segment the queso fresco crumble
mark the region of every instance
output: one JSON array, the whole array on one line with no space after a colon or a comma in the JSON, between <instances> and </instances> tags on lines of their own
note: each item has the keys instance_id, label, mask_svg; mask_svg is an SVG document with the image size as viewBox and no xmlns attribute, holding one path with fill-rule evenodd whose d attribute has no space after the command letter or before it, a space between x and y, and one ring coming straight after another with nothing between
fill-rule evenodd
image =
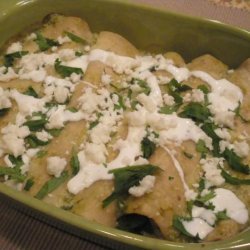
<instances>
[{"instance_id":1,"label":"queso fresco crumble","mask_svg":"<svg viewBox=\"0 0 250 250\"><path fill-rule=\"evenodd\" d=\"M0 71L0 174L2 182L18 190L79 215L88 220L140 234L152 235L174 241L189 242L222 240L231 237L249 226L250 193L249 186L249 144L250 124L249 101L250 59L246 60L238 69L233 70L211 55L203 55L186 64L182 57L173 51L163 54L154 54L138 51L129 41L117 34L105 31L95 34L91 32L86 22L76 17L68 17L54 14L41 28L23 36L7 46L2 55Z\"/></svg>"}]
</instances>

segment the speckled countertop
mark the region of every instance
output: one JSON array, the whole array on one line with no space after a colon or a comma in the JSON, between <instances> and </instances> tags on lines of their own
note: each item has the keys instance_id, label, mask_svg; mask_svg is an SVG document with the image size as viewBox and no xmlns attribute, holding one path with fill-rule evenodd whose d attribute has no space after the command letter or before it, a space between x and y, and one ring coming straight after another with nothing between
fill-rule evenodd
<instances>
[{"instance_id":1,"label":"speckled countertop","mask_svg":"<svg viewBox=\"0 0 250 250\"><path fill-rule=\"evenodd\" d=\"M232 8L243 9L249 11L250 11L250 0L207 0L209 1L219 5Z\"/></svg>"}]
</instances>

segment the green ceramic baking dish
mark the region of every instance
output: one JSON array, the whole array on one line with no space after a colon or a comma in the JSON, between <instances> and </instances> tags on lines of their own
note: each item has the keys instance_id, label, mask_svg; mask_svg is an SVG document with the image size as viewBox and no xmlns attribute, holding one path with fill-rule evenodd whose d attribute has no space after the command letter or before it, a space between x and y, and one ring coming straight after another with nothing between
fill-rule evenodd
<instances>
[{"instance_id":1,"label":"green ceramic baking dish","mask_svg":"<svg viewBox=\"0 0 250 250\"><path fill-rule=\"evenodd\" d=\"M250 32L231 27L217 22L199 19L171 13L154 8L136 4L128 1L114 0L26 0L0 0L0 47L10 38L19 32L30 27L31 24L39 23L47 14L54 13L58 13L69 15L79 16L85 19L89 24L92 30L97 32L103 30L108 30L119 33L128 39L140 49L155 52L161 52L169 50L173 50L181 54L186 60L190 60L202 54L209 53L213 55L232 67L236 67L245 59L250 56ZM43 218L46 222L55 223L61 227L63 225L65 229L83 237L97 242L115 249L130 249L135 248L171 250L185 248L186 250L197 249L219 250L226 249L250 249L250 231L249 229L232 238L229 240L211 243L195 244L186 244L170 242L162 240L153 239L124 232L80 219L71 213L51 206L24 194L14 190L0 183L1 201L13 200L17 205L17 207L35 215L39 219Z\"/></svg>"}]
</instances>

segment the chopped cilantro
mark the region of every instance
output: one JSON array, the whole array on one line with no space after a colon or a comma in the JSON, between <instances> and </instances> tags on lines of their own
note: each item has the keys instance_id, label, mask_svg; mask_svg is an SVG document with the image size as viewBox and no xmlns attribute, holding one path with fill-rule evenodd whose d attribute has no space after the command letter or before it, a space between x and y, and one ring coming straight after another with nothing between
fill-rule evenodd
<instances>
[{"instance_id":1,"label":"chopped cilantro","mask_svg":"<svg viewBox=\"0 0 250 250\"><path fill-rule=\"evenodd\" d=\"M78 156L74 149L72 151L72 156L70 160L70 165L72 169L72 175L76 175L79 171L80 167L80 163L78 157Z\"/></svg>"},{"instance_id":2,"label":"chopped cilantro","mask_svg":"<svg viewBox=\"0 0 250 250\"><path fill-rule=\"evenodd\" d=\"M8 157L10 161L14 167L20 168L24 163L22 159L22 156L15 157L14 155L9 155Z\"/></svg>"},{"instance_id":3,"label":"chopped cilantro","mask_svg":"<svg viewBox=\"0 0 250 250\"><path fill-rule=\"evenodd\" d=\"M166 114L171 114L178 111L178 110L180 106L181 105L177 104L175 105L171 105L173 106L166 105L160 108L159 113Z\"/></svg>"},{"instance_id":4,"label":"chopped cilantro","mask_svg":"<svg viewBox=\"0 0 250 250\"><path fill-rule=\"evenodd\" d=\"M196 144L196 151L200 153L202 158L204 158L209 151L209 150L206 146L205 142L201 139L200 138Z\"/></svg>"},{"instance_id":5,"label":"chopped cilantro","mask_svg":"<svg viewBox=\"0 0 250 250\"><path fill-rule=\"evenodd\" d=\"M230 218L227 216L227 214L226 210L222 210L224 211L220 211L215 214L216 216L216 222L220 221L221 220L225 220Z\"/></svg>"},{"instance_id":6,"label":"chopped cilantro","mask_svg":"<svg viewBox=\"0 0 250 250\"><path fill-rule=\"evenodd\" d=\"M240 179L232 176L227 172L223 169L221 167L221 174L223 178L224 178L226 182L231 184L232 185L250 185L250 179Z\"/></svg>"},{"instance_id":7,"label":"chopped cilantro","mask_svg":"<svg viewBox=\"0 0 250 250\"><path fill-rule=\"evenodd\" d=\"M32 96L36 98L38 98L38 94L36 92L33 88L34 87L29 86L25 92L23 94L30 96Z\"/></svg>"},{"instance_id":8,"label":"chopped cilantro","mask_svg":"<svg viewBox=\"0 0 250 250\"><path fill-rule=\"evenodd\" d=\"M38 131L44 128L48 121L47 122L47 118L46 115L41 113L36 113L38 114L33 114L33 116L24 123L24 125L29 127L30 131L35 132L33 131Z\"/></svg>"},{"instance_id":9,"label":"chopped cilantro","mask_svg":"<svg viewBox=\"0 0 250 250\"><path fill-rule=\"evenodd\" d=\"M87 43L86 40L85 40L82 38L78 36L73 33L67 31L63 32L73 41L77 43L87 44L85 43Z\"/></svg>"},{"instance_id":10,"label":"chopped cilantro","mask_svg":"<svg viewBox=\"0 0 250 250\"><path fill-rule=\"evenodd\" d=\"M148 165L143 165L129 166L109 171L109 173L113 173L114 175L114 190L111 195L106 198L103 202L103 207L107 207L109 204L115 200L125 199L128 195L128 189L134 186L139 185L139 183L145 176L155 174L159 169L158 167L153 165L147 164Z\"/></svg>"},{"instance_id":11,"label":"chopped cilantro","mask_svg":"<svg viewBox=\"0 0 250 250\"><path fill-rule=\"evenodd\" d=\"M68 174L65 170L61 175L60 177L53 177L49 180L46 182L44 184L39 191L34 197L41 200L42 199L50 193L56 189L63 183L65 182L68 177Z\"/></svg>"},{"instance_id":12,"label":"chopped cilantro","mask_svg":"<svg viewBox=\"0 0 250 250\"><path fill-rule=\"evenodd\" d=\"M34 40L37 44L38 45L40 50L43 51L45 51L49 49L54 46L59 46L60 44L56 41L52 39L46 38L39 32L36 32L36 39Z\"/></svg>"},{"instance_id":13,"label":"chopped cilantro","mask_svg":"<svg viewBox=\"0 0 250 250\"><path fill-rule=\"evenodd\" d=\"M144 137L141 143L141 148L143 155L144 158L148 159L154 152L156 148L156 147L155 143L150 140L146 137Z\"/></svg>"},{"instance_id":14,"label":"chopped cilantro","mask_svg":"<svg viewBox=\"0 0 250 250\"><path fill-rule=\"evenodd\" d=\"M185 118L189 118L193 120L198 123L204 122L208 121L211 114L208 108L200 103L194 102L192 102L188 104L183 108L183 111L178 115L181 117Z\"/></svg>"},{"instance_id":15,"label":"chopped cilantro","mask_svg":"<svg viewBox=\"0 0 250 250\"><path fill-rule=\"evenodd\" d=\"M31 178L27 180L25 184L24 189L25 191L29 191L32 186L34 185L34 181L33 178Z\"/></svg>"},{"instance_id":16,"label":"chopped cilantro","mask_svg":"<svg viewBox=\"0 0 250 250\"><path fill-rule=\"evenodd\" d=\"M50 140L46 141L39 140L34 134L31 134L25 138L25 142L29 145L30 148L37 148L39 146L44 146L50 143Z\"/></svg>"},{"instance_id":17,"label":"chopped cilantro","mask_svg":"<svg viewBox=\"0 0 250 250\"><path fill-rule=\"evenodd\" d=\"M179 216L174 216L173 221L173 227L186 236L193 238L199 239L198 236L194 236L189 233L185 228L183 224L183 221L191 221L191 218L187 218Z\"/></svg>"},{"instance_id":18,"label":"chopped cilantro","mask_svg":"<svg viewBox=\"0 0 250 250\"><path fill-rule=\"evenodd\" d=\"M240 113L241 103L239 103L238 107L234 110L236 117L238 117L245 123L249 123L250 121L250 120L245 119Z\"/></svg>"},{"instance_id":19,"label":"chopped cilantro","mask_svg":"<svg viewBox=\"0 0 250 250\"><path fill-rule=\"evenodd\" d=\"M41 158L45 156L48 152L44 150L40 150L36 155L37 158Z\"/></svg>"},{"instance_id":20,"label":"chopped cilantro","mask_svg":"<svg viewBox=\"0 0 250 250\"><path fill-rule=\"evenodd\" d=\"M151 89L148 85L146 81L140 79L134 78L133 78L131 82L131 84L135 84L139 85L142 90L142 92L146 94L147 95L149 95L151 91Z\"/></svg>"},{"instance_id":21,"label":"chopped cilantro","mask_svg":"<svg viewBox=\"0 0 250 250\"><path fill-rule=\"evenodd\" d=\"M84 53L80 51L76 51L75 54L75 56L79 57L83 55Z\"/></svg>"},{"instance_id":22,"label":"chopped cilantro","mask_svg":"<svg viewBox=\"0 0 250 250\"><path fill-rule=\"evenodd\" d=\"M28 54L28 51L18 51L13 53L7 54L4 56L4 65L5 67L9 67L13 66L14 62L14 60L20 58L25 55Z\"/></svg>"},{"instance_id":23,"label":"chopped cilantro","mask_svg":"<svg viewBox=\"0 0 250 250\"><path fill-rule=\"evenodd\" d=\"M233 150L226 148L222 155L226 160L231 168L236 171L246 174L250 174L250 170L249 166L242 163L241 160L241 159Z\"/></svg>"},{"instance_id":24,"label":"chopped cilantro","mask_svg":"<svg viewBox=\"0 0 250 250\"><path fill-rule=\"evenodd\" d=\"M60 134L62 130L62 128L58 129L54 128L56 129L46 129L47 132L54 137L58 137Z\"/></svg>"},{"instance_id":25,"label":"chopped cilantro","mask_svg":"<svg viewBox=\"0 0 250 250\"><path fill-rule=\"evenodd\" d=\"M83 72L81 68L65 66L66 65L61 65L61 61L57 58L55 62L54 67L57 73L61 75L61 76L65 78L66 77L68 77L73 73L79 74L83 74Z\"/></svg>"},{"instance_id":26,"label":"chopped cilantro","mask_svg":"<svg viewBox=\"0 0 250 250\"><path fill-rule=\"evenodd\" d=\"M21 173L20 169L16 167L12 168L8 167L0 167L0 176L6 175L10 177L10 178L15 180L19 182L23 182L25 180L25 176L21 174Z\"/></svg>"},{"instance_id":27,"label":"chopped cilantro","mask_svg":"<svg viewBox=\"0 0 250 250\"><path fill-rule=\"evenodd\" d=\"M180 94L180 92L184 92L193 89L189 86L184 84L179 83L176 79L173 79L167 84L166 85L169 95L171 95L174 99L177 104L182 104L183 100L183 99Z\"/></svg>"}]
</instances>

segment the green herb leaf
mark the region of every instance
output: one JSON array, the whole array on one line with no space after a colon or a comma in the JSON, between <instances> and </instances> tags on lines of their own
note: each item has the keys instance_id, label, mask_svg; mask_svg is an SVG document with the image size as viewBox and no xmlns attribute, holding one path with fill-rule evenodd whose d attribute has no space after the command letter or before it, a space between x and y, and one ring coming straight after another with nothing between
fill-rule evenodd
<instances>
[{"instance_id":1,"label":"green herb leaf","mask_svg":"<svg viewBox=\"0 0 250 250\"><path fill-rule=\"evenodd\" d=\"M148 159L154 152L156 148L156 147L155 143L150 140L146 137L144 137L141 143L141 149L143 153L143 158L144 158Z\"/></svg>"},{"instance_id":2,"label":"green herb leaf","mask_svg":"<svg viewBox=\"0 0 250 250\"><path fill-rule=\"evenodd\" d=\"M219 157L220 155L220 148L219 143L221 140L221 139L214 131L217 127L216 128L215 124L211 123L204 123L201 127L201 128L208 136L212 138L213 151L212 151L214 156L215 156Z\"/></svg>"},{"instance_id":3,"label":"green herb leaf","mask_svg":"<svg viewBox=\"0 0 250 250\"><path fill-rule=\"evenodd\" d=\"M178 111L178 110L180 106L180 105L177 104L172 106L166 105L160 108L159 113L166 114L171 114Z\"/></svg>"},{"instance_id":4,"label":"green herb leaf","mask_svg":"<svg viewBox=\"0 0 250 250\"><path fill-rule=\"evenodd\" d=\"M57 58L55 62L54 67L57 73L61 75L61 76L65 78L66 77L68 77L73 73L79 74L83 74L83 72L81 68L65 66L66 65L61 65L61 61Z\"/></svg>"},{"instance_id":5,"label":"green herb leaf","mask_svg":"<svg viewBox=\"0 0 250 250\"><path fill-rule=\"evenodd\" d=\"M179 83L177 80L173 79L166 85L169 94L172 96L177 104L181 104L183 103L183 99L181 95L180 96L180 92L184 92L193 89L187 85Z\"/></svg>"},{"instance_id":6,"label":"green herb leaf","mask_svg":"<svg viewBox=\"0 0 250 250\"><path fill-rule=\"evenodd\" d=\"M85 40L82 38L70 32L66 31L64 33L73 41L77 43L87 44L85 43L87 43L86 40Z\"/></svg>"},{"instance_id":7,"label":"green herb leaf","mask_svg":"<svg viewBox=\"0 0 250 250\"><path fill-rule=\"evenodd\" d=\"M72 169L72 174L75 175L79 172L80 168L80 164L77 153L76 153L74 149L72 151L72 156L70 160L70 165Z\"/></svg>"},{"instance_id":8,"label":"green herb leaf","mask_svg":"<svg viewBox=\"0 0 250 250\"><path fill-rule=\"evenodd\" d=\"M36 39L34 40L37 44L38 45L40 50L43 51L45 51L49 49L54 46L59 46L60 44L56 41L52 39L46 38L39 32L36 32Z\"/></svg>"},{"instance_id":9,"label":"green herb leaf","mask_svg":"<svg viewBox=\"0 0 250 250\"><path fill-rule=\"evenodd\" d=\"M54 177L49 180L46 182L44 184L37 194L36 193L35 198L42 200L40 199L42 199L50 193L54 191L56 189L63 183L65 182L68 177L68 174L65 170L61 175L60 177Z\"/></svg>"},{"instance_id":10,"label":"green herb leaf","mask_svg":"<svg viewBox=\"0 0 250 250\"><path fill-rule=\"evenodd\" d=\"M120 95L118 95L118 104L115 104L114 107L115 110L120 110L121 109L126 110L126 107L123 101L123 97Z\"/></svg>"},{"instance_id":11,"label":"green herb leaf","mask_svg":"<svg viewBox=\"0 0 250 250\"><path fill-rule=\"evenodd\" d=\"M234 110L236 117L240 117L241 120L245 123L249 123L250 121L250 120L245 119L240 113L241 103L239 103L238 107Z\"/></svg>"},{"instance_id":12,"label":"green herb leaf","mask_svg":"<svg viewBox=\"0 0 250 250\"><path fill-rule=\"evenodd\" d=\"M199 185L198 190L200 194L205 188L205 179L203 178L201 178L199 182Z\"/></svg>"},{"instance_id":13,"label":"green herb leaf","mask_svg":"<svg viewBox=\"0 0 250 250\"><path fill-rule=\"evenodd\" d=\"M28 51L18 51L13 53L7 54L4 56L4 65L5 67L9 67L13 66L14 62L14 60L20 58L25 55L28 54Z\"/></svg>"},{"instance_id":14,"label":"green herb leaf","mask_svg":"<svg viewBox=\"0 0 250 250\"><path fill-rule=\"evenodd\" d=\"M227 216L227 214L226 210L222 210L224 211L220 211L215 214L216 216L216 218L217 222L221 220L225 220L230 218Z\"/></svg>"},{"instance_id":15,"label":"green herb leaf","mask_svg":"<svg viewBox=\"0 0 250 250\"><path fill-rule=\"evenodd\" d=\"M221 170L221 174L223 178L224 178L227 183L234 185L250 185L250 179L240 179L232 176L224 170L225 169L220 168Z\"/></svg>"},{"instance_id":16,"label":"green herb leaf","mask_svg":"<svg viewBox=\"0 0 250 250\"><path fill-rule=\"evenodd\" d=\"M145 176L155 174L159 169L158 167L153 165L147 164L148 165L144 165L128 166L123 168L115 169L108 172L115 174L114 175L114 180L115 184L114 185L115 187L113 193L104 200L103 201L103 207L107 207L110 203L117 199L120 199L128 195L128 191L130 187L134 186L139 185L139 183Z\"/></svg>"},{"instance_id":17,"label":"green herb leaf","mask_svg":"<svg viewBox=\"0 0 250 250\"><path fill-rule=\"evenodd\" d=\"M13 155L9 155L8 157L11 162L13 166L19 169L24 163L22 159L22 156L21 155L17 157L16 157Z\"/></svg>"},{"instance_id":18,"label":"green herb leaf","mask_svg":"<svg viewBox=\"0 0 250 250\"><path fill-rule=\"evenodd\" d=\"M75 56L79 57L83 55L84 53L80 51L76 51L75 54Z\"/></svg>"},{"instance_id":19,"label":"green herb leaf","mask_svg":"<svg viewBox=\"0 0 250 250\"><path fill-rule=\"evenodd\" d=\"M73 113L79 112L78 111L78 109L74 107L71 107L66 109Z\"/></svg>"},{"instance_id":20,"label":"green herb leaf","mask_svg":"<svg viewBox=\"0 0 250 250\"><path fill-rule=\"evenodd\" d=\"M0 117L2 117L7 114L10 109L11 108L2 108L4 109L0 109Z\"/></svg>"},{"instance_id":21,"label":"green herb leaf","mask_svg":"<svg viewBox=\"0 0 250 250\"><path fill-rule=\"evenodd\" d=\"M99 119L92 122L89 123L89 130L93 129L95 127L99 124L99 120Z\"/></svg>"},{"instance_id":22,"label":"green herb leaf","mask_svg":"<svg viewBox=\"0 0 250 250\"><path fill-rule=\"evenodd\" d=\"M227 161L229 166L234 170L245 174L250 174L250 170L249 166L242 163L241 160L241 159L234 151L227 148L226 148L222 155L226 160Z\"/></svg>"},{"instance_id":23,"label":"green herb leaf","mask_svg":"<svg viewBox=\"0 0 250 250\"><path fill-rule=\"evenodd\" d=\"M203 196L199 196L201 197L196 198L196 202L197 201L204 203L205 203L210 200L216 196L215 192L213 190L211 191L205 195Z\"/></svg>"},{"instance_id":24,"label":"green herb leaf","mask_svg":"<svg viewBox=\"0 0 250 250\"><path fill-rule=\"evenodd\" d=\"M199 89L205 94L208 94L210 91L206 85L200 85L196 88Z\"/></svg>"},{"instance_id":25,"label":"green herb leaf","mask_svg":"<svg viewBox=\"0 0 250 250\"><path fill-rule=\"evenodd\" d=\"M29 86L28 88L23 94L30 96L32 96L36 98L38 98L38 94L36 92L33 88L34 87Z\"/></svg>"},{"instance_id":26,"label":"green herb leaf","mask_svg":"<svg viewBox=\"0 0 250 250\"><path fill-rule=\"evenodd\" d=\"M50 143L50 140L46 141L39 140L34 134L31 134L25 138L25 142L29 145L30 148L37 148L39 146L44 146Z\"/></svg>"},{"instance_id":27,"label":"green herb leaf","mask_svg":"<svg viewBox=\"0 0 250 250\"><path fill-rule=\"evenodd\" d=\"M146 93L144 94L149 95L151 91L151 90L146 81L140 79L134 78L133 78L131 82L131 84L135 84L139 85L142 89L142 93Z\"/></svg>"},{"instance_id":28,"label":"green herb leaf","mask_svg":"<svg viewBox=\"0 0 250 250\"><path fill-rule=\"evenodd\" d=\"M46 129L47 132L54 137L58 137L63 129L61 128L59 129Z\"/></svg>"},{"instance_id":29,"label":"green herb leaf","mask_svg":"<svg viewBox=\"0 0 250 250\"><path fill-rule=\"evenodd\" d=\"M30 131L35 132L33 131L38 131L44 129L45 126L48 121L47 122L47 118L45 114L39 113L40 114L36 114L32 116L29 120L24 123L24 125L29 127ZM35 118L37 119L34 119Z\"/></svg>"},{"instance_id":30,"label":"green herb leaf","mask_svg":"<svg viewBox=\"0 0 250 250\"><path fill-rule=\"evenodd\" d=\"M181 117L185 118L189 118L193 120L198 123L204 122L208 121L211 114L208 108L200 103L194 102L192 102L188 104L183 108L183 111L178 115Z\"/></svg>"},{"instance_id":31,"label":"green herb leaf","mask_svg":"<svg viewBox=\"0 0 250 250\"><path fill-rule=\"evenodd\" d=\"M197 236L194 236L189 233L185 228L183 225L183 221L189 221L192 219L190 218L186 218L178 216L174 216L173 221L173 227L183 234L189 237L193 238L197 238Z\"/></svg>"},{"instance_id":32,"label":"green herb leaf","mask_svg":"<svg viewBox=\"0 0 250 250\"><path fill-rule=\"evenodd\" d=\"M44 150L40 150L36 155L37 158L41 158L45 156L48 152Z\"/></svg>"},{"instance_id":33,"label":"green herb leaf","mask_svg":"<svg viewBox=\"0 0 250 250\"><path fill-rule=\"evenodd\" d=\"M196 144L196 151L200 153L201 153L201 158L204 158L209 151L209 150L206 146L205 142L201 139L200 138Z\"/></svg>"},{"instance_id":34,"label":"green herb leaf","mask_svg":"<svg viewBox=\"0 0 250 250\"><path fill-rule=\"evenodd\" d=\"M27 180L25 184L24 189L25 191L29 191L32 186L34 185L34 181L33 178L31 178Z\"/></svg>"},{"instance_id":35,"label":"green herb leaf","mask_svg":"<svg viewBox=\"0 0 250 250\"><path fill-rule=\"evenodd\" d=\"M12 168L8 167L0 167L0 176L5 175L9 176L10 178L15 180L19 182L23 182L25 180L25 176L21 174L20 169L16 167Z\"/></svg>"}]
</instances>

